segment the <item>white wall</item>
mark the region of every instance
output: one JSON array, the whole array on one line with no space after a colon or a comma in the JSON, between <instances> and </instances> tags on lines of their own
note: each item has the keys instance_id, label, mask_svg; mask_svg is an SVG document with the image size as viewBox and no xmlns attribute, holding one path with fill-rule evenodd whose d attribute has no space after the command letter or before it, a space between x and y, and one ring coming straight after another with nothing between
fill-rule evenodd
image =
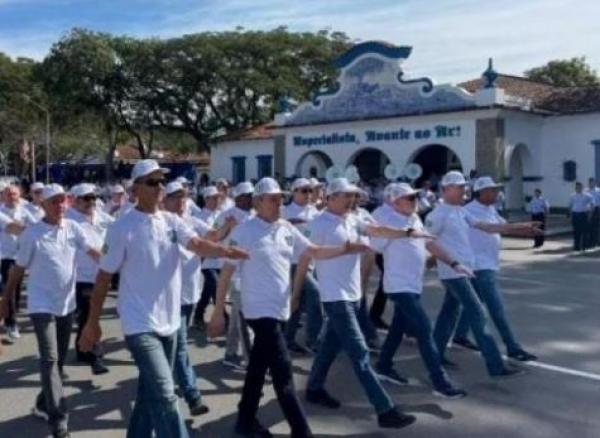
<instances>
[{"instance_id":1,"label":"white wall","mask_svg":"<svg viewBox=\"0 0 600 438\"><path fill-rule=\"evenodd\" d=\"M541 139L542 173L544 177L542 189L550 203L556 207L567 207L569 196L573 191L575 184L563 181L563 161L574 160L577 164L577 180L587 184L587 178L595 176L595 165L594 148L590 141L600 139L600 113L595 113L570 116L545 117L543 125Z\"/></svg>"},{"instance_id":2,"label":"white wall","mask_svg":"<svg viewBox=\"0 0 600 438\"><path fill-rule=\"evenodd\" d=\"M212 180L222 177L232 180L232 157L239 156L246 156L246 179L250 179L257 178L257 156L264 155L274 155L274 139L267 139L265 140L256 140L234 141L219 143L211 149L211 155L210 176Z\"/></svg>"}]
</instances>

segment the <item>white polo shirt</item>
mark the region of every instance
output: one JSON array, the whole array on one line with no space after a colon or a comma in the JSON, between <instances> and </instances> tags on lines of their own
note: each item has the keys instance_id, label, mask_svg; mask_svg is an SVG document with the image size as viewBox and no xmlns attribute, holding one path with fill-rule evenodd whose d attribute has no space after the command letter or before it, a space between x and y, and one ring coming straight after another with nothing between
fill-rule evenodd
<instances>
[{"instance_id":1,"label":"white polo shirt","mask_svg":"<svg viewBox=\"0 0 600 438\"><path fill-rule=\"evenodd\" d=\"M291 279L290 272L292 261L293 253L297 252L301 254L311 245L310 241L291 224L282 219L270 224L257 216L234 228L230 237L230 243L245 250L249 253L250 259L226 262L237 267L240 275L240 285L242 309L245 318L254 319L265 317L272 318L282 321L289 319L290 313L290 287Z\"/></svg>"},{"instance_id":2,"label":"white polo shirt","mask_svg":"<svg viewBox=\"0 0 600 438\"><path fill-rule=\"evenodd\" d=\"M397 239L380 239L384 241L382 248L384 267L383 286L385 292L389 294L400 293L415 293L419 294L422 292L427 252L425 246L425 240L421 238L401 238ZM390 211L386 216L381 218L380 224L395 228L411 228L415 230L423 230L423 225L417 214L406 216L395 211Z\"/></svg>"},{"instance_id":3,"label":"white polo shirt","mask_svg":"<svg viewBox=\"0 0 600 438\"><path fill-rule=\"evenodd\" d=\"M320 294L322 302L343 301L358 301L361 297L360 264L361 254L347 254L335 258L324 260L316 260L315 265ZM339 246L344 245L347 241L358 242L368 225L360 220L356 215L350 214L341 217L325 210L322 214L315 218L309 226L310 238L313 243L320 246L324 245Z\"/></svg>"},{"instance_id":4,"label":"white polo shirt","mask_svg":"<svg viewBox=\"0 0 600 438\"><path fill-rule=\"evenodd\" d=\"M15 261L16 265L28 269L27 292L27 314L48 313L58 316L64 316L75 310L76 254L78 250L87 251L95 247L87 238L84 232L78 224L68 219L63 219L60 225L51 225L42 220L37 222L26 228L19 238L18 249Z\"/></svg>"},{"instance_id":5,"label":"white polo shirt","mask_svg":"<svg viewBox=\"0 0 600 438\"><path fill-rule=\"evenodd\" d=\"M87 238L94 248L99 251L103 248L104 241L108 227L114 222L114 218L107 213L96 211L90 223L89 217L81 213L74 208L70 208L64 216L78 223L84 232ZM85 251L78 250L76 256L76 281L86 283L94 283L98 270L98 262L90 257Z\"/></svg>"},{"instance_id":6,"label":"white polo shirt","mask_svg":"<svg viewBox=\"0 0 600 438\"><path fill-rule=\"evenodd\" d=\"M181 245L180 248L182 267L182 295L181 297L182 305L187 305L196 304L200 298L203 279L201 270L202 266L201 258ZM211 229L206 223L195 217L187 215L182 218L187 225L199 236L205 236Z\"/></svg>"},{"instance_id":7,"label":"white polo shirt","mask_svg":"<svg viewBox=\"0 0 600 438\"><path fill-rule=\"evenodd\" d=\"M13 221L18 221L28 227L39 220L35 217L34 217L22 202L18 202L15 208L10 208L4 204L0 207L0 212L5 215ZM14 259L16 255L18 247L18 236L4 231L0 232L0 251L2 255L2 258L9 259Z\"/></svg>"},{"instance_id":8,"label":"white polo shirt","mask_svg":"<svg viewBox=\"0 0 600 438\"><path fill-rule=\"evenodd\" d=\"M461 206L457 206L441 203L426 217L425 223L428 231L437 238L436 241L452 258L465 266L472 269L474 265L474 256L470 245L469 236L470 220ZM438 275L441 280L465 277L465 275L457 272L448 265L438 259L437 264Z\"/></svg>"},{"instance_id":9,"label":"white polo shirt","mask_svg":"<svg viewBox=\"0 0 600 438\"><path fill-rule=\"evenodd\" d=\"M499 270L500 266L501 236L499 233L488 233L473 227L469 227L469 239L474 257L474 270ZM494 205L485 206L475 199L473 201L464 206L464 210L470 218L472 223L476 223L481 222L495 224L505 224L506 220L500 216Z\"/></svg>"},{"instance_id":10,"label":"white polo shirt","mask_svg":"<svg viewBox=\"0 0 600 438\"><path fill-rule=\"evenodd\" d=\"M304 221L304 223L293 224L305 237L309 234L308 229L308 224L316 217L322 213L312 204L308 203L304 206L301 206L293 202L283 208L282 213L282 217L287 220L296 219ZM294 253L293 260L293 264L297 264L300 254Z\"/></svg>"},{"instance_id":11,"label":"white polo shirt","mask_svg":"<svg viewBox=\"0 0 600 438\"><path fill-rule=\"evenodd\" d=\"M174 214L162 211L151 214L144 213L135 208L110 225L107 233L104 254L100 262L100 269L110 273L120 272L118 302L117 306L125 336L147 332L154 332L161 336L169 336L180 328L181 282L180 244L184 246L196 235L193 230Z\"/></svg>"}]
</instances>

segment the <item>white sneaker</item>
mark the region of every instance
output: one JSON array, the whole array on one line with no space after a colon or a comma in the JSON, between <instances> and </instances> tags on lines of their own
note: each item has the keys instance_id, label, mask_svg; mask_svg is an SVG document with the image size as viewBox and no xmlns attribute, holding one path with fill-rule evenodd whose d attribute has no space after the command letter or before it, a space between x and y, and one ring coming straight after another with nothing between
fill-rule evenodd
<instances>
[{"instance_id":1,"label":"white sneaker","mask_svg":"<svg viewBox=\"0 0 600 438\"><path fill-rule=\"evenodd\" d=\"M14 327L7 327L7 334L9 341L13 341L10 343L13 343L18 339L21 337L19 330L17 326L12 326Z\"/></svg>"}]
</instances>

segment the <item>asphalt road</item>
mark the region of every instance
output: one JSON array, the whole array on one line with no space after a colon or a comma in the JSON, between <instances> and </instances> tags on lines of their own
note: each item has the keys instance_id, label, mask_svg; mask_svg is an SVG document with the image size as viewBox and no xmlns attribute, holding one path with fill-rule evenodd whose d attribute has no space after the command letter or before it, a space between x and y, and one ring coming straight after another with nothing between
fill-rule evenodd
<instances>
[{"instance_id":1,"label":"asphalt road","mask_svg":"<svg viewBox=\"0 0 600 438\"><path fill-rule=\"evenodd\" d=\"M306 405L312 429L320 437L425 437L462 438L476 437L495 438L600 438L600 417L597 412L600 400L600 293L600 253L572 254L567 240L550 241L542 250L531 251L528 241L507 239L504 244L501 286L505 294L508 313L520 341L540 358L539 362L526 366L528 374L498 382L487 377L481 358L477 354L463 349L451 348L449 357L459 364L459 368L450 372L452 378L469 391L469 396L463 400L447 401L433 397L415 345L405 340L397 357L397 370L412 377L413 383L405 387L386 385L394 399L408 412L416 414L418 422L401 432L378 430L375 416L345 357L340 356L330 374L327 388L343 402L343 408L337 412ZM119 324L114 308L114 299L110 299L102 324L106 335L107 362L111 370L109 374L93 379L87 367L70 362L66 369L69 376L66 389L71 410L70 424L74 437L97 438L124 436L136 388L136 370L123 343ZM29 415L39 386L35 341L28 317L20 318L23 337L15 346L5 346L0 359L0 437L47 437L46 423ZM192 436L215 437L230 437L244 375L222 367L220 361L223 353L221 341L209 343L194 331L189 350L200 379L200 386L211 413L188 421ZM281 415L271 387L266 386L259 417L278 436L286 436L289 430ZM443 293L434 273L429 272L424 300L432 318L437 314ZM303 395L311 358L294 358L296 388ZM186 405L180 402L181 411L189 418Z\"/></svg>"}]
</instances>

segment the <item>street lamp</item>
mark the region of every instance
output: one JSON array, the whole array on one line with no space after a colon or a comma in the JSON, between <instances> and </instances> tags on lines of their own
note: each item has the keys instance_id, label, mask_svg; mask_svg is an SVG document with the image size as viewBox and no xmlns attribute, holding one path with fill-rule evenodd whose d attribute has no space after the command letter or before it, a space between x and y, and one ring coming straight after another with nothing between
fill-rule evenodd
<instances>
[{"instance_id":1,"label":"street lamp","mask_svg":"<svg viewBox=\"0 0 600 438\"><path fill-rule=\"evenodd\" d=\"M46 134L45 139L46 143L45 146L46 164L45 181L47 185L50 181L49 173L50 153L50 113L49 109L45 106L35 101L27 94L23 94L27 101L32 104L45 113L46 119ZM35 183L35 158L33 158L33 163L34 169L33 176L33 180ZM32 153L35 154L35 148Z\"/></svg>"}]
</instances>

